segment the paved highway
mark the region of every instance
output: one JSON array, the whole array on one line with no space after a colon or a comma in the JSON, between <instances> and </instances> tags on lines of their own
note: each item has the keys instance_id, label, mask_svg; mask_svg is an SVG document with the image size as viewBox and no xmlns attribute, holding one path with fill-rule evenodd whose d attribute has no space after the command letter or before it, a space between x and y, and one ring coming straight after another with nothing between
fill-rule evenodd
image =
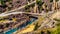
<instances>
[{"instance_id":1,"label":"paved highway","mask_svg":"<svg viewBox=\"0 0 60 34\"><path fill-rule=\"evenodd\" d=\"M25 6L22 6L13 10L9 11L7 11L4 13L10 12L14 12L21 9L26 7L28 5L23 5ZM28 4L29 5L30 5L34 3L36 3L36 1L34 1Z\"/></svg>"}]
</instances>

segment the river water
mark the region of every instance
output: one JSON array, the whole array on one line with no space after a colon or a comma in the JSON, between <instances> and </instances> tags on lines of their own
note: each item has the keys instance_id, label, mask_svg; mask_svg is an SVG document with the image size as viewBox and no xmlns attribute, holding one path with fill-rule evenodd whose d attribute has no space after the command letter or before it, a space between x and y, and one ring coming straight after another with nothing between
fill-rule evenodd
<instances>
[{"instance_id":1,"label":"river water","mask_svg":"<svg viewBox=\"0 0 60 34\"><path fill-rule=\"evenodd\" d=\"M30 24L32 24L36 19L37 18L34 18L30 19L30 21L28 21L25 23L16 28L12 29L11 29L8 31L3 34L12 34L12 33L17 31L18 30L23 28Z\"/></svg>"}]
</instances>

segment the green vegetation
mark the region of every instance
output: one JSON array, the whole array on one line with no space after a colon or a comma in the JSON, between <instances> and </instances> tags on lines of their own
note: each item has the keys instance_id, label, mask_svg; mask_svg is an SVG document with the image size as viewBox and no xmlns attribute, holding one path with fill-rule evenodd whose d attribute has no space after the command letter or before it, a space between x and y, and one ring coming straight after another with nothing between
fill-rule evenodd
<instances>
[{"instance_id":1,"label":"green vegetation","mask_svg":"<svg viewBox=\"0 0 60 34\"><path fill-rule=\"evenodd\" d=\"M56 34L60 34L60 22L58 22L56 26L57 26L56 33Z\"/></svg>"},{"instance_id":2,"label":"green vegetation","mask_svg":"<svg viewBox=\"0 0 60 34\"><path fill-rule=\"evenodd\" d=\"M36 0L36 4L39 6L42 6L43 3L42 0Z\"/></svg>"},{"instance_id":3,"label":"green vegetation","mask_svg":"<svg viewBox=\"0 0 60 34\"><path fill-rule=\"evenodd\" d=\"M53 0L50 0L50 2L53 2Z\"/></svg>"},{"instance_id":4,"label":"green vegetation","mask_svg":"<svg viewBox=\"0 0 60 34\"><path fill-rule=\"evenodd\" d=\"M51 34L60 34L60 19L54 19L57 21L56 28L54 28L51 32Z\"/></svg>"},{"instance_id":5,"label":"green vegetation","mask_svg":"<svg viewBox=\"0 0 60 34\"><path fill-rule=\"evenodd\" d=\"M26 9L26 12L30 12L29 8L27 11Z\"/></svg>"},{"instance_id":6,"label":"green vegetation","mask_svg":"<svg viewBox=\"0 0 60 34\"><path fill-rule=\"evenodd\" d=\"M30 5L26 5L25 8L25 10L26 12L30 12Z\"/></svg>"},{"instance_id":7,"label":"green vegetation","mask_svg":"<svg viewBox=\"0 0 60 34\"><path fill-rule=\"evenodd\" d=\"M5 5L5 2L10 2L12 0L0 0L0 3L3 5Z\"/></svg>"},{"instance_id":8,"label":"green vegetation","mask_svg":"<svg viewBox=\"0 0 60 34\"><path fill-rule=\"evenodd\" d=\"M10 8L6 5L6 2L10 3L11 0L0 0L0 4L2 7L1 6L2 10L0 10L0 14L1 13L5 12L7 7L8 7L7 11L8 10L12 9Z\"/></svg>"},{"instance_id":9,"label":"green vegetation","mask_svg":"<svg viewBox=\"0 0 60 34\"><path fill-rule=\"evenodd\" d=\"M60 0L55 0L56 2Z\"/></svg>"},{"instance_id":10,"label":"green vegetation","mask_svg":"<svg viewBox=\"0 0 60 34\"><path fill-rule=\"evenodd\" d=\"M41 34L44 34L43 30L42 32L41 30Z\"/></svg>"},{"instance_id":11,"label":"green vegetation","mask_svg":"<svg viewBox=\"0 0 60 34\"><path fill-rule=\"evenodd\" d=\"M58 19L54 18L54 20L59 22L60 20L60 19Z\"/></svg>"},{"instance_id":12,"label":"green vegetation","mask_svg":"<svg viewBox=\"0 0 60 34\"><path fill-rule=\"evenodd\" d=\"M48 32L45 34L51 34L51 32L47 30L46 32ZM42 34L46 33L43 31L41 31L41 34Z\"/></svg>"},{"instance_id":13,"label":"green vegetation","mask_svg":"<svg viewBox=\"0 0 60 34\"><path fill-rule=\"evenodd\" d=\"M60 20L59 22L60 19L54 19L58 22L57 23L55 28L51 28L50 30L42 31L39 33L44 34L46 31L47 33L48 34L60 34ZM36 27L37 27L37 26L36 25Z\"/></svg>"},{"instance_id":14,"label":"green vegetation","mask_svg":"<svg viewBox=\"0 0 60 34\"><path fill-rule=\"evenodd\" d=\"M38 22L35 26L35 27L34 31L38 29L39 25L38 27Z\"/></svg>"},{"instance_id":15,"label":"green vegetation","mask_svg":"<svg viewBox=\"0 0 60 34\"><path fill-rule=\"evenodd\" d=\"M4 0L0 0L1 4L4 5L5 5Z\"/></svg>"},{"instance_id":16,"label":"green vegetation","mask_svg":"<svg viewBox=\"0 0 60 34\"><path fill-rule=\"evenodd\" d=\"M32 0L27 0L30 2Z\"/></svg>"},{"instance_id":17,"label":"green vegetation","mask_svg":"<svg viewBox=\"0 0 60 34\"><path fill-rule=\"evenodd\" d=\"M47 30L47 34L51 34L51 32Z\"/></svg>"},{"instance_id":18,"label":"green vegetation","mask_svg":"<svg viewBox=\"0 0 60 34\"><path fill-rule=\"evenodd\" d=\"M41 1L43 0L36 0L36 4L38 5L38 9L41 13L42 7L42 6L44 2Z\"/></svg>"},{"instance_id":19,"label":"green vegetation","mask_svg":"<svg viewBox=\"0 0 60 34\"><path fill-rule=\"evenodd\" d=\"M25 6L25 10L27 10L31 7L28 5L27 5Z\"/></svg>"},{"instance_id":20,"label":"green vegetation","mask_svg":"<svg viewBox=\"0 0 60 34\"><path fill-rule=\"evenodd\" d=\"M50 0L50 2L53 2L53 0ZM55 0L56 2L60 0Z\"/></svg>"},{"instance_id":21,"label":"green vegetation","mask_svg":"<svg viewBox=\"0 0 60 34\"><path fill-rule=\"evenodd\" d=\"M35 3L34 3L30 5L27 4L25 7L26 12L30 12L30 7L32 7L32 9L35 5Z\"/></svg>"},{"instance_id":22,"label":"green vegetation","mask_svg":"<svg viewBox=\"0 0 60 34\"><path fill-rule=\"evenodd\" d=\"M57 34L60 34L60 19L56 19L57 23L56 25L57 27Z\"/></svg>"},{"instance_id":23,"label":"green vegetation","mask_svg":"<svg viewBox=\"0 0 60 34\"><path fill-rule=\"evenodd\" d=\"M35 6L35 3L34 3L29 6L33 7Z\"/></svg>"}]
</instances>

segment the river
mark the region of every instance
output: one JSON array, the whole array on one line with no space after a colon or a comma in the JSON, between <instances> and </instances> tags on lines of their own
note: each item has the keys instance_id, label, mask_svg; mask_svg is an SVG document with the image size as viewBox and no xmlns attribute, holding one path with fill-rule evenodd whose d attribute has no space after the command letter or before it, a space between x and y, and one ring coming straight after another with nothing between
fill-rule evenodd
<instances>
[{"instance_id":1,"label":"river","mask_svg":"<svg viewBox=\"0 0 60 34\"><path fill-rule=\"evenodd\" d=\"M11 29L8 31L3 34L12 34L12 33L17 31L18 30L23 28L30 24L32 24L36 19L37 18L34 18L30 19L30 21L28 21L25 23L16 28L12 29Z\"/></svg>"}]
</instances>

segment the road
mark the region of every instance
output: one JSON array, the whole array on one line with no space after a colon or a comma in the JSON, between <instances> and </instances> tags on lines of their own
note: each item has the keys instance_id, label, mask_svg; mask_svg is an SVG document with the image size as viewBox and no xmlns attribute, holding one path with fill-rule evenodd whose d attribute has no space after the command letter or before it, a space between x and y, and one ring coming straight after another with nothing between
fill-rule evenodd
<instances>
[{"instance_id":1,"label":"road","mask_svg":"<svg viewBox=\"0 0 60 34\"><path fill-rule=\"evenodd\" d=\"M18 12L17 10L19 10L25 7L26 5L23 6L13 10L10 11L7 11L7 12L0 14L0 16L7 16L7 15L11 15L11 14L18 14L18 13L21 13L22 14L22 13L26 13L26 14L32 14L32 15L42 15L38 13L27 13L27 12ZM46 22L45 20L44 23L42 23L40 28L42 28L43 26L45 26ZM36 2L36 1L33 1L33 2L28 4L28 5L30 5ZM48 20L47 20L48 23ZM48 13L48 14L50 14ZM16 11L17 11L17 12ZM46 16L46 15L45 15Z\"/></svg>"},{"instance_id":2,"label":"road","mask_svg":"<svg viewBox=\"0 0 60 34\"><path fill-rule=\"evenodd\" d=\"M33 13L21 12L13 12L9 13L4 13L0 14L0 18L2 15L2 17L7 16L13 14L20 14L18 13L23 14L23 13L26 14L37 15L41 15L38 13Z\"/></svg>"},{"instance_id":3,"label":"road","mask_svg":"<svg viewBox=\"0 0 60 34\"><path fill-rule=\"evenodd\" d=\"M22 6L13 10L4 12L5 13L0 14L0 16L6 16L12 14L17 14L18 12L17 10L19 10L27 6L28 5L23 5L25 6ZM34 1L28 4L29 5L30 5L36 2L37 1ZM27 13L25 12L19 12L20 13ZM34 12L33 14L35 14ZM17 12L16 13L16 11L17 11ZM12 13L13 12L15 13ZM32 13L31 12L31 14L32 14Z\"/></svg>"},{"instance_id":4,"label":"road","mask_svg":"<svg viewBox=\"0 0 60 34\"><path fill-rule=\"evenodd\" d=\"M32 13L20 12L12 12L8 13L0 14L0 16L5 16L13 14L18 14L18 13L22 14L23 13L35 15L42 15L38 13ZM48 21L49 23L49 19L46 20L42 23L40 28L39 29L45 26ZM52 15L50 14L52 13L53 14L55 12L47 13L47 15ZM45 14L44 16L46 16Z\"/></svg>"},{"instance_id":5,"label":"road","mask_svg":"<svg viewBox=\"0 0 60 34\"><path fill-rule=\"evenodd\" d=\"M27 6L28 5L23 5L25 6L22 6L13 10L9 11L7 11L4 13L9 12L14 12L23 8ZM36 1L34 1L28 4L29 5L30 5L34 3L36 3Z\"/></svg>"},{"instance_id":6,"label":"road","mask_svg":"<svg viewBox=\"0 0 60 34\"><path fill-rule=\"evenodd\" d=\"M50 12L48 12L45 16L47 19L43 21L43 23L41 25L38 29L42 29L42 27L47 26L45 25L50 24L46 27L52 27L51 24L52 22L50 21L54 21L52 17L51 18L52 14L54 16L53 14L56 12L52 11Z\"/></svg>"},{"instance_id":7,"label":"road","mask_svg":"<svg viewBox=\"0 0 60 34\"><path fill-rule=\"evenodd\" d=\"M48 19L45 19L41 25L38 29L40 29L46 25L49 21Z\"/></svg>"}]
</instances>

